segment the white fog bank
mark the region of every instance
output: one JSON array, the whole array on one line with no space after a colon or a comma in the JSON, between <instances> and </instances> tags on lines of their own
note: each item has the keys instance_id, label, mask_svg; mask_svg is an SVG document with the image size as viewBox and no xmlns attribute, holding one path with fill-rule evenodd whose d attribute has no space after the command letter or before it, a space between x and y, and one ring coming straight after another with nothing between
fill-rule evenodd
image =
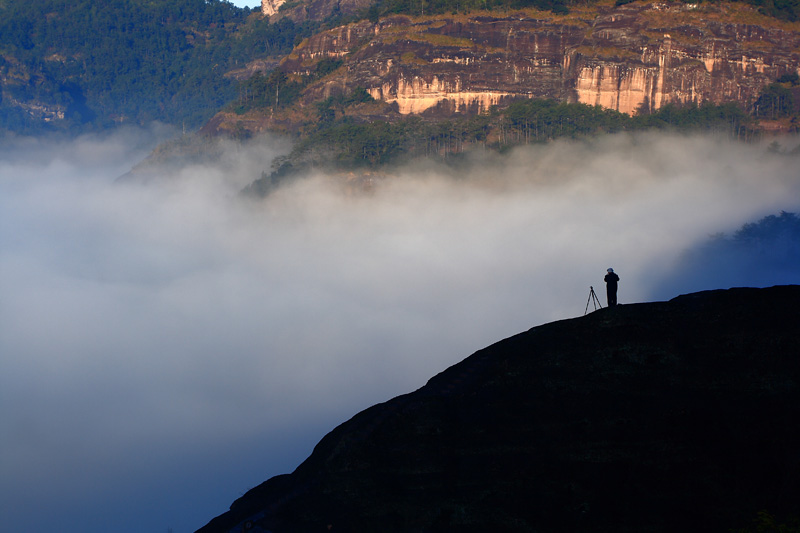
<instances>
[{"instance_id":1,"label":"white fog bank","mask_svg":"<svg viewBox=\"0 0 800 533\"><path fill-rule=\"evenodd\" d=\"M368 194L356 193L322 174L293 182L261 201L243 199L235 193L288 147L282 141L265 139L244 148L231 148L224 165L194 166L145 185L114 182L153 147L152 138L130 133L55 145L23 140L0 147L0 439L0 512L9 531L154 532L192 532L223 511L244 491L274 475L292 471L325 433L365 407L422 386L428 378L486 345L544 322L583 315L591 284L605 305L602 277L609 266L620 274L620 304L665 298L663 279L692 281L692 272L673 271L684 251L714 234L783 210L797 212L800 200L797 158L710 137L611 136L585 144L564 142L518 150L493 165L477 165L456 179L428 170L411 170L381 182ZM800 282L797 270L778 280L756 275L730 283L755 286Z\"/></svg>"}]
</instances>

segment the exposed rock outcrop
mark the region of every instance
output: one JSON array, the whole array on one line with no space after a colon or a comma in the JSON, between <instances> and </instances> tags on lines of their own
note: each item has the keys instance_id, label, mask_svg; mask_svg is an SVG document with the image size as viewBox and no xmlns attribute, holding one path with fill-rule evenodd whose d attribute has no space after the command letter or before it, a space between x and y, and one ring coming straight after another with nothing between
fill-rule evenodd
<instances>
[{"instance_id":1,"label":"exposed rock outcrop","mask_svg":"<svg viewBox=\"0 0 800 533\"><path fill-rule=\"evenodd\" d=\"M724 531L745 526L763 509L782 515L800 513L800 386L799 285L762 289L733 289L684 295L667 302L626 305L536 327L480 351L431 379L419 390L365 410L326 435L294 473L270 479L234 502L230 511L211 521L200 533L243 532L385 531L390 532L455 531L604 531L625 532Z\"/></svg>"},{"instance_id":2,"label":"exposed rock outcrop","mask_svg":"<svg viewBox=\"0 0 800 533\"><path fill-rule=\"evenodd\" d=\"M375 0L261 0L261 10L264 15L269 16L274 20L284 17L290 18L296 22L302 22L308 20L323 20L332 16L343 15L352 15L364 10L374 3Z\"/></svg>"},{"instance_id":3,"label":"exposed rock outcrop","mask_svg":"<svg viewBox=\"0 0 800 533\"><path fill-rule=\"evenodd\" d=\"M272 16L278 13L279 7L286 3L286 0L261 0L261 10L264 15L268 16Z\"/></svg>"}]
</instances>

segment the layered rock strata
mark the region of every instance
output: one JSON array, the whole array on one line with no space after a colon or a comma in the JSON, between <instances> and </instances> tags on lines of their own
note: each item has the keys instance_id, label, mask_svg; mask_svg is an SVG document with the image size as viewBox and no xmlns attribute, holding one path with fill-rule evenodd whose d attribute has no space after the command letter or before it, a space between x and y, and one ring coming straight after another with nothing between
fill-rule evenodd
<instances>
[{"instance_id":1,"label":"layered rock strata","mask_svg":"<svg viewBox=\"0 0 800 533\"><path fill-rule=\"evenodd\" d=\"M299 46L281 65L289 73L306 74L321 57L344 58L343 68L306 90L307 102L362 86L376 99L395 104L400 115L433 111L480 111L516 98L545 97L596 105L626 113L655 110L668 103L738 102L747 108L757 97L763 87L784 74L797 73L800 62L800 28L764 18L746 6L712 5L695 6L683 4L637 4L600 8L563 16L526 11L502 16L464 16L417 18L396 16L374 23L363 21L316 35Z\"/></svg>"}]
</instances>

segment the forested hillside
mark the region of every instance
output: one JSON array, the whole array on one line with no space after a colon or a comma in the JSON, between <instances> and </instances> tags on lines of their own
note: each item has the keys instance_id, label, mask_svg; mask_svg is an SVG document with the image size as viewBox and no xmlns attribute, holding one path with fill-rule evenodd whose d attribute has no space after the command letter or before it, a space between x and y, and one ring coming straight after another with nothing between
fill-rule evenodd
<instances>
[{"instance_id":1,"label":"forested hillside","mask_svg":"<svg viewBox=\"0 0 800 533\"><path fill-rule=\"evenodd\" d=\"M220 0L118 0L114 2L43 0L32 2L21 0L0 0L0 130L35 133L45 130L65 130L78 131L121 123L145 124L155 119L195 129L236 94L236 81L223 75L257 57L278 57L292 49L296 34L303 29L288 20L273 25L256 13Z\"/></svg>"},{"instance_id":2,"label":"forested hillside","mask_svg":"<svg viewBox=\"0 0 800 533\"><path fill-rule=\"evenodd\" d=\"M377 121L369 123L356 123L346 117L329 121L324 120L330 104L328 100L320 104L320 121L313 133L303 136L288 155L276 159L270 172L265 172L246 191L264 196L288 178L301 174L314 167L341 170L358 169L372 171L421 158L443 161L456 171L471 149L480 148L502 153L516 146L546 142L558 138L586 138L597 134L658 129L682 132L713 132L746 141L757 135L753 118L735 104L690 106L667 105L654 114L631 116L611 110L580 104L563 103L548 99L531 99L517 102L504 109L494 109L491 113L434 122L413 117L392 123Z\"/></svg>"}]
</instances>

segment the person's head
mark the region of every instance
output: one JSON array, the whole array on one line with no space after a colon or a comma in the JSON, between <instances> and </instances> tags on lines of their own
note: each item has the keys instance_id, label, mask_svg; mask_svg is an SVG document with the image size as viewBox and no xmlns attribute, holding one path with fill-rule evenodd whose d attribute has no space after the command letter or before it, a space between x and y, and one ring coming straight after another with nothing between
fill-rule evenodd
<instances>
[{"instance_id":1,"label":"person's head","mask_svg":"<svg viewBox=\"0 0 800 533\"><path fill-rule=\"evenodd\" d=\"M614 272L613 268L608 268L607 271L608 273L612 273Z\"/></svg>"}]
</instances>

